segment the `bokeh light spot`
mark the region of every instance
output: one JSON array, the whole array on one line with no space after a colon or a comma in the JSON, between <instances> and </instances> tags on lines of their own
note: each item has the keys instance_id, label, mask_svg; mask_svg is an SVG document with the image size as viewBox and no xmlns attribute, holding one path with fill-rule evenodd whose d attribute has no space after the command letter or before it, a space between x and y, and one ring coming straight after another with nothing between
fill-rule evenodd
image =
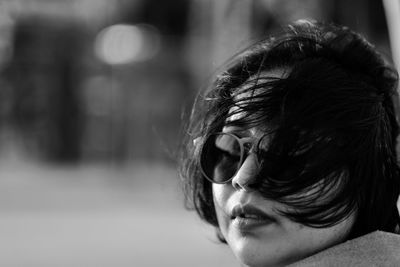
<instances>
[{"instance_id":1,"label":"bokeh light spot","mask_svg":"<svg viewBox=\"0 0 400 267\"><path fill-rule=\"evenodd\" d=\"M156 28L145 24L132 25L122 24L110 26L102 30L97 36L95 42L95 52L99 59L108 64L115 65L146 61L154 57L160 49L161 40L160 35Z\"/></svg>"}]
</instances>

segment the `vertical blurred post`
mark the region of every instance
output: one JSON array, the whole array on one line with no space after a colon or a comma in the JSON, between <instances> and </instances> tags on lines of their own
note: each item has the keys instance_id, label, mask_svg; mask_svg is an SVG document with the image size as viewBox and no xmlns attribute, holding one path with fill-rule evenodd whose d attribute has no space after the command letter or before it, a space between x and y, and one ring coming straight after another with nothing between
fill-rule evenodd
<instances>
[{"instance_id":1,"label":"vertical blurred post","mask_svg":"<svg viewBox=\"0 0 400 267\"><path fill-rule=\"evenodd\" d=\"M4 73L13 56L13 35L15 22L0 4L0 158L2 159L11 152L11 154L15 153L15 143L13 139L13 135L10 118L13 104L12 99L13 91L8 81L4 77Z\"/></svg>"},{"instance_id":2,"label":"vertical blurred post","mask_svg":"<svg viewBox=\"0 0 400 267\"><path fill-rule=\"evenodd\" d=\"M383 0L383 3L385 11L388 28L389 33L389 37L393 61L398 72L400 72L400 2L395 0ZM400 107L399 94L400 88L398 88L394 104L397 110L397 119L399 122L400 112ZM397 204L399 212L400 210L400 195ZM400 147L398 144L397 151L400 154Z\"/></svg>"},{"instance_id":3,"label":"vertical blurred post","mask_svg":"<svg viewBox=\"0 0 400 267\"><path fill-rule=\"evenodd\" d=\"M383 4L385 12L388 30L389 34L389 38L391 49L392 58L395 66L398 72L400 72L400 2L398 1L387 0L383 0ZM396 95L394 104L397 111L397 120L400 121L400 107L399 92L400 88L399 87ZM400 146L398 150L400 153Z\"/></svg>"},{"instance_id":4,"label":"vertical blurred post","mask_svg":"<svg viewBox=\"0 0 400 267\"><path fill-rule=\"evenodd\" d=\"M399 72L400 70L400 2L393 0L383 0L384 10L385 8L386 17L389 33L392 56L395 66Z\"/></svg>"}]
</instances>

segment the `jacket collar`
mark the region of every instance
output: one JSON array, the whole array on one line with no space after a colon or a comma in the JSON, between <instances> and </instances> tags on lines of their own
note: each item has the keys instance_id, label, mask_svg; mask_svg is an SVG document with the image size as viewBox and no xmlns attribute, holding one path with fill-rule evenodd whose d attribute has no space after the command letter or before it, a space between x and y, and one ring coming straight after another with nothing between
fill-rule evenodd
<instances>
[{"instance_id":1,"label":"jacket collar","mask_svg":"<svg viewBox=\"0 0 400 267\"><path fill-rule=\"evenodd\" d=\"M366 235L353 239L327 249L323 251L290 265L292 267L327 266L400 266L400 235L396 234L379 231L375 231Z\"/></svg>"}]
</instances>

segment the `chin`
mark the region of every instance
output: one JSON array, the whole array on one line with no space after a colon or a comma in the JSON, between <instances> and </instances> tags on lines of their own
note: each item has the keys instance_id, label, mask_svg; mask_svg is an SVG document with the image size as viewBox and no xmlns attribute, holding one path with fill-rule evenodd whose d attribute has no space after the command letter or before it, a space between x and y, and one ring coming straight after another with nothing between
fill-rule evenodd
<instances>
[{"instance_id":1,"label":"chin","mask_svg":"<svg viewBox=\"0 0 400 267\"><path fill-rule=\"evenodd\" d=\"M248 255L247 255L240 254L236 255L237 259L241 264L241 266L252 267L279 267L286 266L290 264L295 262L297 260L293 260L285 259L287 260L275 258L277 257L273 255L252 255L254 256Z\"/></svg>"},{"instance_id":2,"label":"chin","mask_svg":"<svg viewBox=\"0 0 400 267\"><path fill-rule=\"evenodd\" d=\"M255 256L251 257L239 255L237 257L238 260L241 264L241 266L254 267L272 267L285 266L291 263L293 262L283 262L273 258L266 258L265 255L259 257Z\"/></svg>"},{"instance_id":3,"label":"chin","mask_svg":"<svg viewBox=\"0 0 400 267\"><path fill-rule=\"evenodd\" d=\"M266 249L265 245L257 244L257 242L251 238L243 238L240 242L236 242L233 244L228 241L233 253L242 266L255 267L271 267L284 266L294 262L294 260L285 259L284 257L280 257L280 251L275 248Z\"/></svg>"},{"instance_id":4,"label":"chin","mask_svg":"<svg viewBox=\"0 0 400 267\"><path fill-rule=\"evenodd\" d=\"M234 238L230 240L228 238L227 242L236 258L241 264L241 266L256 267L272 267L285 266L293 263L301 259L305 256L308 256L302 251L292 251L292 253L288 253L287 248L276 245L276 242L262 242L256 238L251 236L245 236L241 238Z\"/></svg>"}]
</instances>

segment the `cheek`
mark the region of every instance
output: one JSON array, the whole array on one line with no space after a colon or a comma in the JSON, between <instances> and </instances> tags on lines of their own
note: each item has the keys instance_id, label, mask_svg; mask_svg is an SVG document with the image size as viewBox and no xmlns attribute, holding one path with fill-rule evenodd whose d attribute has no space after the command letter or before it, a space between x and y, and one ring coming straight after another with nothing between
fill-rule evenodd
<instances>
[{"instance_id":1,"label":"cheek","mask_svg":"<svg viewBox=\"0 0 400 267\"><path fill-rule=\"evenodd\" d=\"M214 203L217 207L218 206L224 202L226 201L227 195L225 188L224 190L225 185L217 184L212 184L212 188Z\"/></svg>"},{"instance_id":2,"label":"cheek","mask_svg":"<svg viewBox=\"0 0 400 267\"><path fill-rule=\"evenodd\" d=\"M212 184L212 190L214 205L216 209L216 211L221 210L225 212L229 212L228 207L229 202L231 198L235 191L233 187L230 183L224 184L214 184L216 183Z\"/></svg>"},{"instance_id":3,"label":"cheek","mask_svg":"<svg viewBox=\"0 0 400 267\"><path fill-rule=\"evenodd\" d=\"M228 206L228 202L232 192L232 190L230 190L229 185L219 184L213 184L212 186L213 196L214 206L216 213L218 221L218 223L222 233L226 232L226 228L228 227L229 218L228 211L229 213Z\"/></svg>"}]
</instances>

